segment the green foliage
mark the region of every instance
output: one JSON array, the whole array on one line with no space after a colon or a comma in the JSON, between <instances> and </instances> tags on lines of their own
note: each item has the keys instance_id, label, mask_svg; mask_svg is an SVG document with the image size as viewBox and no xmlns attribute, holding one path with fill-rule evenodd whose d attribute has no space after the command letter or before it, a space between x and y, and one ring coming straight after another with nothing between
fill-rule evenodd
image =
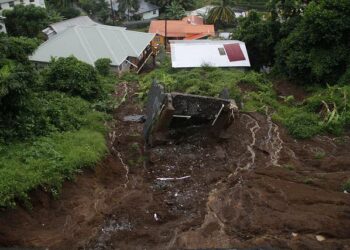
<instances>
[{"instance_id":1,"label":"green foliage","mask_svg":"<svg viewBox=\"0 0 350 250\"><path fill-rule=\"evenodd\" d=\"M68 8L64 8L60 10L61 15L67 19L73 18L79 16L80 16L81 12L77 9L73 7L66 7Z\"/></svg>"},{"instance_id":2,"label":"green foliage","mask_svg":"<svg viewBox=\"0 0 350 250\"><path fill-rule=\"evenodd\" d=\"M5 23L8 34L14 36L24 36L32 38L37 37L41 32L48 24L49 18L47 13L45 9L40 7L35 7L37 6L31 4L29 5L15 5L12 10L4 10L2 14L5 18L6 16Z\"/></svg>"},{"instance_id":3,"label":"green foliage","mask_svg":"<svg viewBox=\"0 0 350 250\"><path fill-rule=\"evenodd\" d=\"M41 186L45 190L50 192L56 197L63 181L68 178L72 178L75 173L83 167L93 165L103 156L106 151L104 122L110 117L105 113L114 105L112 93L115 80L111 74L101 75L91 66L79 61L72 57L65 59L61 58L53 61L51 65L41 71L35 70L27 60L26 55L34 50L37 45L37 41L31 39L0 36L0 170L0 207L12 207L16 205L15 201L20 200L26 204L30 204L27 193L32 190Z\"/></svg>"},{"instance_id":4,"label":"green foliage","mask_svg":"<svg viewBox=\"0 0 350 250\"><path fill-rule=\"evenodd\" d=\"M183 18L186 14L185 9L181 6L179 2L175 1L174 1L167 5L166 8L166 17L169 19L178 20Z\"/></svg>"},{"instance_id":5,"label":"green foliage","mask_svg":"<svg viewBox=\"0 0 350 250\"><path fill-rule=\"evenodd\" d=\"M347 192L350 193L350 179L349 179L343 184L342 189Z\"/></svg>"},{"instance_id":6,"label":"green foliage","mask_svg":"<svg viewBox=\"0 0 350 250\"><path fill-rule=\"evenodd\" d=\"M285 73L292 78L304 82L329 83L335 83L339 80L339 76L343 75L347 68L348 60L350 53L349 45L350 23L350 1L340 1L322 0L317 3L312 1L305 9L303 16L301 20L287 37L281 41L276 50L276 68Z\"/></svg>"},{"instance_id":7,"label":"green foliage","mask_svg":"<svg viewBox=\"0 0 350 250\"><path fill-rule=\"evenodd\" d=\"M74 57L68 57L66 58L53 59L47 68L45 69L43 81L49 90L55 90L64 92L70 94L74 96L80 96L85 99L90 100L96 99L101 95L102 89L101 82L99 81L97 72L94 67L85 63L80 61Z\"/></svg>"},{"instance_id":8,"label":"green foliage","mask_svg":"<svg viewBox=\"0 0 350 250\"><path fill-rule=\"evenodd\" d=\"M17 143L9 145L0 145L0 207L15 207L17 198L21 201L29 199L27 193L32 190L40 186L45 190L55 193L60 190L63 181L68 178L72 178L81 168L88 166L92 166L97 163L106 152L106 148L104 136L102 133L91 130L83 129L76 132L57 133L53 134L48 137L42 137L27 143Z\"/></svg>"},{"instance_id":9,"label":"green foliage","mask_svg":"<svg viewBox=\"0 0 350 250\"><path fill-rule=\"evenodd\" d=\"M168 5L174 2L175 2L179 5L186 10L191 10L195 7L195 3L198 1L192 0L172 0L174 1L166 0L148 0L148 2L152 3L162 8L163 9Z\"/></svg>"},{"instance_id":10,"label":"green foliage","mask_svg":"<svg viewBox=\"0 0 350 250\"><path fill-rule=\"evenodd\" d=\"M28 62L28 55L29 55L34 52L34 50L38 47L40 43L39 40L25 37L16 37L0 36L0 67L9 62L9 60L13 60L19 63L23 64Z\"/></svg>"},{"instance_id":11,"label":"green foliage","mask_svg":"<svg viewBox=\"0 0 350 250\"><path fill-rule=\"evenodd\" d=\"M109 3L107 1L103 0L80 0L79 3L80 7L90 15L88 16L91 16L99 21L103 23L106 23L108 20L110 13L109 7Z\"/></svg>"},{"instance_id":12,"label":"green foliage","mask_svg":"<svg viewBox=\"0 0 350 250\"><path fill-rule=\"evenodd\" d=\"M233 26L235 22L235 15L233 10L229 4L231 2L228 0L221 0L221 4L218 6L216 6L210 10L208 15L207 22L212 24L221 25L229 25Z\"/></svg>"},{"instance_id":13,"label":"green foliage","mask_svg":"<svg viewBox=\"0 0 350 250\"><path fill-rule=\"evenodd\" d=\"M254 11L251 11L248 16L249 17L239 19L239 24L237 28L233 34L233 38L236 39L241 40L245 42L248 50L250 60L253 68L259 70L263 66L271 66L274 61L274 50L279 34L280 25L278 22L274 22L270 20L264 20L261 15Z\"/></svg>"},{"instance_id":14,"label":"green foliage","mask_svg":"<svg viewBox=\"0 0 350 250\"><path fill-rule=\"evenodd\" d=\"M98 59L95 63L95 67L96 69L101 75L106 76L110 74L111 73L110 69L110 65L112 61L108 58L100 58L102 59Z\"/></svg>"},{"instance_id":15,"label":"green foliage","mask_svg":"<svg viewBox=\"0 0 350 250\"><path fill-rule=\"evenodd\" d=\"M119 0L119 2L118 13L121 18L125 18L125 17L129 20L133 13L137 12L140 6L139 5L139 1L137 0Z\"/></svg>"}]
</instances>

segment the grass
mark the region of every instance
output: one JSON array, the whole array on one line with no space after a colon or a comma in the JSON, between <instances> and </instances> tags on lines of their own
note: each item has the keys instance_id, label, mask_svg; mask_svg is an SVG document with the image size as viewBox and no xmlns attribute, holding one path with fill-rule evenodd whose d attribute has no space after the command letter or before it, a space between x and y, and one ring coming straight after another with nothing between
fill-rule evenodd
<instances>
[{"instance_id":1,"label":"grass","mask_svg":"<svg viewBox=\"0 0 350 250\"><path fill-rule=\"evenodd\" d=\"M102 122L104 115L93 111L88 118L89 124L79 130L60 133L53 133L47 136L36 138L29 142L19 142L8 145L0 145L0 207L14 207L18 201L27 202L29 198L27 193L41 186L45 190L50 192L55 196L58 194L62 184L67 179L71 179L81 169L96 164L105 154L107 150L104 134L105 134L105 129Z\"/></svg>"},{"instance_id":2,"label":"grass","mask_svg":"<svg viewBox=\"0 0 350 250\"><path fill-rule=\"evenodd\" d=\"M145 100L149 88L154 79L164 85L167 91L176 91L194 94L218 97L224 88L228 89L232 98L241 106L241 110L249 112L256 112L269 113L274 121L285 126L291 135L296 138L303 139L309 138L319 134L328 134L341 135L346 127L350 124L350 105L348 101L348 96L350 96L350 86L332 86L315 88L312 94L302 102L297 102L293 96L279 97L274 90L272 82L268 79L266 75L250 71L242 71L234 69L224 69L208 67L189 69L172 69L168 57L164 57L160 63L161 66L148 74L142 76L138 76L134 74L127 74L123 76L123 80L128 81L139 81L140 89L139 95L142 100Z\"/></svg>"},{"instance_id":3,"label":"grass","mask_svg":"<svg viewBox=\"0 0 350 250\"><path fill-rule=\"evenodd\" d=\"M345 191L349 193L350 193L350 179L349 179L344 183L342 189L343 187L343 191Z\"/></svg>"}]
</instances>

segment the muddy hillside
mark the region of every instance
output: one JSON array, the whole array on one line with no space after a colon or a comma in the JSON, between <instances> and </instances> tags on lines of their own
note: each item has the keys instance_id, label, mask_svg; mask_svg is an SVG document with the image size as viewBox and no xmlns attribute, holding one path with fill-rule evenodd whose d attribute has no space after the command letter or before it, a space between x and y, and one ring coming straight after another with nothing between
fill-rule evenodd
<instances>
[{"instance_id":1,"label":"muddy hillside","mask_svg":"<svg viewBox=\"0 0 350 250\"><path fill-rule=\"evenodd\" d=\"M350 196L341 190L341 185L350 174L350 136L338 138L321 136L301 141L290 138L283 129L273 122L268 114L240 113L227 132L230 139L218 139L206 134L194 134L145 151L142 134L143 124L123 121L125 116L144 113L136 99L134 87L120 85L120 95L128 94L126 100L115 113L116 123L109 136L111 154L93 170L83 172L72 182L65 182L60 198L55 200L39 189L32 193L33 209L21 208L1 213L0 220L0 245L5 247L16 246L43 249L200 249L226 248L307 249L350 249Z\"/></svg>"}]
</instances>

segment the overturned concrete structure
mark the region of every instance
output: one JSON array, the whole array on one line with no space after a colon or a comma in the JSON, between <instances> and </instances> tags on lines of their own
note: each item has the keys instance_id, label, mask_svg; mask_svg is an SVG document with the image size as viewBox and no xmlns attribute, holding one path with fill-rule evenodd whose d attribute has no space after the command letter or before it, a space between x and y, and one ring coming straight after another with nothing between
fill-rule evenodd
<instances>
[{"instance_id":1,"label":"overturned concrete structure","mask_svg":"<svg viewBox=\"0 0 350 250\"><path fill-rule=\"evenodd\" d=\"M230 99L227 89L223 91L219 98L179 93L176 92L166 93L163 86L154 81L149 92L146 107L146 121L144 127L144 135L147 144L151 146L174 139L179 138L184 135L191 135L196 132L205 131L211 132L218 137L226 130L233 121L235 113L239 111L234 100Z\"/></svg>"}]
</instances>

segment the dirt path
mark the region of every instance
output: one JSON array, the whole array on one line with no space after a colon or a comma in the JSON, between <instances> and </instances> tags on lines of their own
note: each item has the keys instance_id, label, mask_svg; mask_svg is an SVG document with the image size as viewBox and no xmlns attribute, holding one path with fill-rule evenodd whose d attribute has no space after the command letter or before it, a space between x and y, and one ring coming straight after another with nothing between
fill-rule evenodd
<instances>
[{"instance_id":1,"label":"dirt path","mask_svg":"<svg viewBox=\"0 0 350 250\"><path fill-rule=\"evenodd\" d=\"M75 181L64 183L62 195L57 201L39 190L32 194L34 207L31 211L21 208L0 214L0 245L34 247L54 249L178 249L272 247L282 249L350 249L350 196L341 191L341 185L350 175L350 136L337 139L323 136L304 141L297 141L290 138L267 116L256 114L241 114L230 129L232 139L225 141L215 140L209 136L197 135L182 139L179 143L160 146L145 152L142 137L142 124L123 122L123 117L132 114L140 114L142 110L133 97L134 89L129 86L127 101L117 111L115 115L117 122L109 137L111 142L111 154L93 170L87 171L77 177ZM120 93L126 90L121 86Z\"/></svg>"}]
</instances>

